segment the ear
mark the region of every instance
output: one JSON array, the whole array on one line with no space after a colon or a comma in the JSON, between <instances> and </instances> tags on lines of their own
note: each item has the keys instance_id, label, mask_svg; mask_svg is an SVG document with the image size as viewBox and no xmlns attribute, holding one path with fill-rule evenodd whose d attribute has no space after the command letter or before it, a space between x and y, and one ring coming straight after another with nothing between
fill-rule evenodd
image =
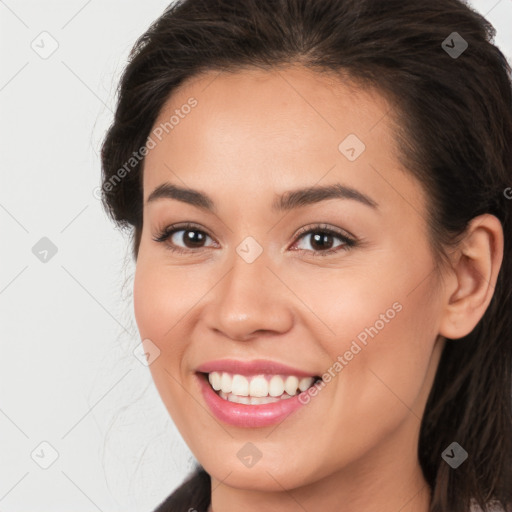
<instances>
[{"instance_id":1,"label":"ear","mask_svg":"<svg viewBox=\"0 0 512 512\"><path fill-rule=\"evenodd\" d=\"M446 295L439 333L446 338L457 339L465 336L471 332L483 316L492 298L503 257L504 236L501 223L494 215L484 214L471 220L466 231L464 238L451 256L452 266L449 278L445 279L445 286Z\"/></svg>"}]
</instances>

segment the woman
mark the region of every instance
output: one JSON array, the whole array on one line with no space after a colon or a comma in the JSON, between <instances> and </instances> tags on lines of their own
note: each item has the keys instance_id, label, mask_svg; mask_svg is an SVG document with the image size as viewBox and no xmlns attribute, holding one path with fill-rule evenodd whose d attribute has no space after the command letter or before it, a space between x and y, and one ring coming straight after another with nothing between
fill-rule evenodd
<instances>
[{"instance_id":1,"label":"woman","mask_svg":"<svg viewBox=\"0 0 512 512\"><path fill-rule=\"evenodd\" d=\"M171 5L137 42L121 80L115 117L102 148L104 206L115 221L133 233L135 316L155 384L171 416L200 465L197 469L156 511L215 510L466 512L477 507L512 511L511 296L512 101L509 65L493 43L493 29L485 19L458 0L409 1L343 0L186 0Z\"/></svg>"}]
</instances>

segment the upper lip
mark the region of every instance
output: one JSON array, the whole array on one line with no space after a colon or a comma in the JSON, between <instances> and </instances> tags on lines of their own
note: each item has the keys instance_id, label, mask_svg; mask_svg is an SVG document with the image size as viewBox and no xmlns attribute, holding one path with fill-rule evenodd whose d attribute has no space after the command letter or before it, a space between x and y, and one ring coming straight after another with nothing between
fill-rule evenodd
<instances>
[{"instance_id":1,"label":"upper lip","mask_svg":"<svg viewBox=\"0 0 512 512\"><path fill-rule=\"evenodd\" d=\"M223 371L234 374L248 375L267 374L275 374L294 375L300 377L315 377L316 375L310 372L305 371L271 360L257 359L248 361L229 359L221 359L204 362L195 369L199 372L208 373L215 371L221 372Z\"/></svg>"}]
</instances>

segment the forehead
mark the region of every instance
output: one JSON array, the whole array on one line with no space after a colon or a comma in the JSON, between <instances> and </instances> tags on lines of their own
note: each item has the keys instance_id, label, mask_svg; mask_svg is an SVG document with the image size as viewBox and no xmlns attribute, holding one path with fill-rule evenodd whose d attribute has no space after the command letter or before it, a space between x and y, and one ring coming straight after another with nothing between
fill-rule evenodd
<instances>
[{"instance_id":1,"label":"forehead","mask_svg":"<svg viewBox=\"0 0 512 512\"><path fill-rule=\"evenodd\" d=\"M235 134L238 139L250 136L254 142L278 138L286 142L287 148L305 147L305 142L325 141L324 147L344 134L358 131L359 138L369 138L378 123L388 132L388 122L393 114L392 109L383 96L374 89L359 86L347 78L327 72L319 73L300 66L287 67L268 70L250 68L229 72L209 71L190 78L174 90L162 108L153 128L164 128L162 135L165 139L185 139L195 135L204 142L203 146L210 140L220 143L224 138L233 143ZM196 106L188 108L192 101Z\"/></svg>"},{"instance_id":2,"label":"forehead","mask_svg":"<svg viewBox=\"0 0 512 512\"><path fill-rule=\"evenodd\" d=\"M191 78L174 91L163 107L153 127L152 136L156 144L146 157L144 176L144 199L160 183L167 181L211 189L217 185L230 192L264 190L270 193L298 186L310 186L322 180L329 183L341 181L365 190L376 197L382 195L384 182L395 183L387 193L396 195L396 188L418 200L418 185L409 173L402 169L398 160L393 128L394 110L385 98L375 90L359 86L354 82L331 73L318 73L302 67L290 67L272 70L248 69L231 72L210 71Z\"/></svg>"}]
</instances>

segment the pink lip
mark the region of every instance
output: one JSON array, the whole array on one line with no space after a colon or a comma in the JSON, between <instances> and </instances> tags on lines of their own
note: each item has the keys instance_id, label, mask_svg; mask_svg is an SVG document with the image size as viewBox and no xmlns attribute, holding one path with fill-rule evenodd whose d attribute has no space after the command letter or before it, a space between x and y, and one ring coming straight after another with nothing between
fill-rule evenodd
<instances>
[{"instance_id":1,"label":"pink lip","mask_svg":"<svg viewBox=\"0 0 512 512\"><path fill-rule=\"evenodd\" d=\"M259 360L246 361L227 359L221 359L207 362L199 366L196 371L204 373L210 373L214 371L233 373L244 375L275 374L294 375L300 377L315 377L315 375L283 364L268 360L258 359Z\"/></svg>"},{"instance_id":2,"label":"pink lip","mask_svg":"<svg viewBox=\"0 0 512 512\"><path fill-rule=\"evenodd\" d=\"M277 402L267 404L251 405L234 403L223 399L216 393L210 385L206 375L196 373L198 379L202 394L207 404L214 415L220 420L235 426L248 428L268 426L282 421L290 414L304 405L300 400L301 395L307 395L307 390L291 398L285 399L281 399Z\"/></svg>"}]
</instances>

